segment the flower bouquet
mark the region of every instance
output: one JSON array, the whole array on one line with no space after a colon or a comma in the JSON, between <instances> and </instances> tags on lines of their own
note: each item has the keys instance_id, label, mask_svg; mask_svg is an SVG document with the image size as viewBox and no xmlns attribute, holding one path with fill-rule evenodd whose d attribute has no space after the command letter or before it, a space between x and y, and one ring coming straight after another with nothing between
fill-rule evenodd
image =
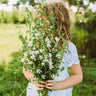
<instances>
[{"instance_id":1,"label":"flower bouquet","mask_svg":"<svg viewBox=\"0 0 96 96\"><path fill-rule=\"evenodd\" d=\"M49 15L48 13L47 15L47 5L43 0L42 2L38 4L39 5L35 7L35 15L36 16L32 17L33 16L32 12L27 9L29 8L26 8L27 18L28 23L27 24L29 29L28 29L24 35L24 37L20 31L19 33L19 37L22 42L22 51L24 54L23 53L21 61L24 65L25 69L30 71L32 72L34 76L33 77L34 82L44 81L51 80L56 76L60 75L58 73L58 72L64 70L64 68L63 64L65 59L64 58L64 52L66 52L66 47L67 43L65 39L64 39L59 31L60 25L59 27L57 20L56 22L55 14L52 10ZM44 89L40 91L38 90L39 95L42 94L42 96L46 96L47 92L48 94L48 89L44 88ZM58 33L56 36L54 32L56 32ZM62 43L62 46L59 45ZM58 25L57 27L56 29L56 25ZM62 34L64 35L63 32ZM49 91L51 91L50 89Z\"/></svg>"}]
</instances>

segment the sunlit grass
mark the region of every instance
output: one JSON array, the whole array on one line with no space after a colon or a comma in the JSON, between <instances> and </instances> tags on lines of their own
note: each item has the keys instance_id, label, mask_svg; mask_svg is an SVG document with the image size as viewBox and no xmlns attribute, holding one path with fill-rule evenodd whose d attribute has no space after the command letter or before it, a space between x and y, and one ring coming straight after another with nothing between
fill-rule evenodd
<instances>
[{"instance_id":1,"label":"sunlit grass","mask_svg":"<svg viewBox=\"0 0 96 96\"><path fill-rule=\"evenodd\" d=\"M12 56L10 56L12 52L20 50L19 49L19 47L20 49L22 44L18 37L18 32L19 30L16 26L18 25L14 24L0 24L0 62L6 61L4 62L8 63L10 61L11 57ZM26 30L25 25L22 25L22 31Z\"/></svg>"}]
</instances>

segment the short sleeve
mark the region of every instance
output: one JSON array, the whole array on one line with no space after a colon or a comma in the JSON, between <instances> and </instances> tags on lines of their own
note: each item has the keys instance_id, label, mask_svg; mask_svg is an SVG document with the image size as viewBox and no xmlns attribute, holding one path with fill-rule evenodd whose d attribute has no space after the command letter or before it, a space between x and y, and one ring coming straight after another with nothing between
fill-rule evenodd
<instances>
[{"instance_id":1,"label":"short sleeve","mask_svg":"<svg viewBox=\"0 0 96 96\"><path fill-rule=\"evenodd\" d=\"M80 64L80 61L78 55L77 49L74 43L70 42L68 42L68 50L69 50L65 56L65 65L66 67L70 67L74 64Z\"/></svg>"}]
</instances>

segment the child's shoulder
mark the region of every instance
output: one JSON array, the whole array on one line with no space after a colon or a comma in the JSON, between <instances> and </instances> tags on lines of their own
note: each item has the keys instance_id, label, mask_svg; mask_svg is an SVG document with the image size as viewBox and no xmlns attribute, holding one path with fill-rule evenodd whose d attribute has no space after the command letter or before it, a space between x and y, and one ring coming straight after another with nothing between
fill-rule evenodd
<instances>
[{"instance_id":1,"label":"child's shoulder","mask_svg":"<svg viewBox=\"0 0 96 96\"><path fill-rule=\"evenodd\" d=\"M73 48L77 46L73 43L74 42L69 41L68 42L67 40L69 49L70 47Z\"/></svg>"},{"instance_id":2,"label":"child's shoulder","mask_svg":"<svg viewBox=\"0 0 96 96\"><path fill-rule=\"evenodd\" d=\"M77 52L77 48L75 44L73 42L69 41L67 41L68 43L68 50L70 50L70 52L75 53L73 52Z\"/></svg>"}]
</instances>

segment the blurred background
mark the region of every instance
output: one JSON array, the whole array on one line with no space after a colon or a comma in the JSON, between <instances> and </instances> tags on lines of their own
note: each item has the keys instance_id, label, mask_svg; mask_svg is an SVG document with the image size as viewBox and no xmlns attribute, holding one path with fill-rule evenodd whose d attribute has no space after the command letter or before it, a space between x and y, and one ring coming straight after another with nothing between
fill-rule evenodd
<instances>
[{"instance_id":1,"label":"blurred background","mask_svg":"<svg viewBox=\"0 0 96 96\"><path fill-rule=\"evenodd\" d=\"M27 81L23 75L22 70L22 65L19 66L20 62L19 63L18 56L20 55L19 50L21 48L22 44L19 39L18 36L18 31L17 24L20 23L22 31L25 30L26 30L26 16L24 12L26 6L27 8L28 6L29 10L34 10L34 6L38 3L38 0L0 0L0 96L26 96L26 89L28 81ZM77 48L79 56L81 66L82 66L83 73L84 75L83 82L82 82L74 87L73 94L73 96L96 96L96 52L95 53L96 47L96 0L61 0L66 6L69 10L71 21L71 28L72 38L72 42L74 42ZM70 69L69 70L69 74L71 74ZM51 1L53 0L48 0Z\"/></svg>"}]
</instances>

